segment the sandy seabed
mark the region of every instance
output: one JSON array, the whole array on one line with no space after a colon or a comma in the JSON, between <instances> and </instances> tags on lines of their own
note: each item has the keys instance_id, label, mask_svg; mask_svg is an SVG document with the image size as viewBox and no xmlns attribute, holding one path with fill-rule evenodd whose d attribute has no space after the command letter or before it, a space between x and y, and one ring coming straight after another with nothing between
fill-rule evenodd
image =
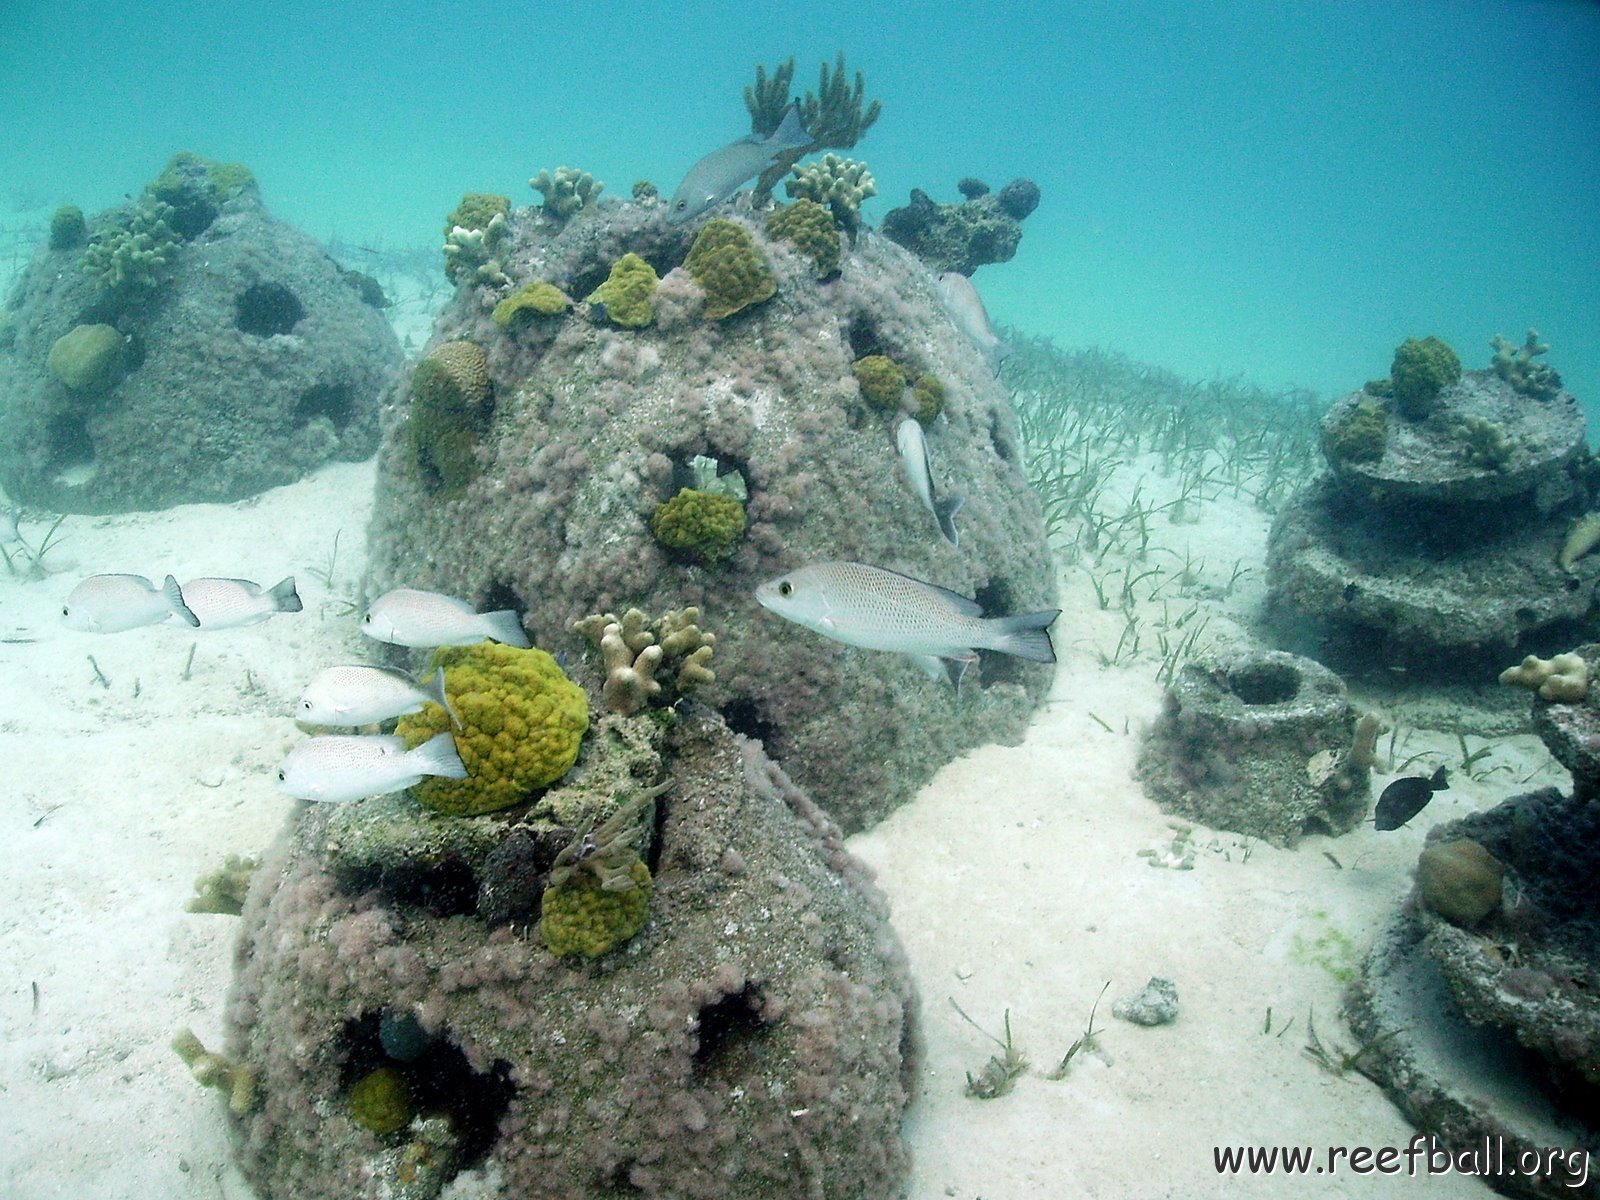
<instances>
[{"instance_id":1,"label":"sandy seabed","mask_svg":"<svg viewBox=\"0 0 1600 1200\"><path fill-rule=\"evenodd\" d=\"M914 1154L911 1200L1272 1196L1490 1195L1479 1181L1338 1172L1299 1179L1221 1176L1212 1164L1215 1145L1404 1146L1414 1131L1369 1081L1325 1072L1303 1052L1309 1015L1324 1043L1350 1045L1337 1011L1344 983L1405 894L1426 828L1534 785L1566 782L1534 738L1506 738L1494 752L1510 769L1479 785L1461 779L1406 830L1308 838L1293 852L1198 828L1192 870L1155 868L1175 832L1131 775L1139 737L1161 704L1154 659L1102 666L1122 619L1099 608L1083 571L1064 565L1056 686L1021 747L987 747L946 766L913 802L850 844L878 873L921 987L927 1054L921 1094L905 1124ZM248 1198L253 1193L230 1163L224 1098L197 1085L167 1043L185 1025L218 1047L237 918L184 912L195 878L269 843L293 808L272 786L275 765L300 735L289 714L306 681L322 666L369 656L347 604L359 593L374 471L371 464L339 465L246 502L113 517L68 517L44 579L0 579L0 1116L0 1198ZM102 637L65 630L59 606L79 577L103 571L299 580L306 611L253 627L202 634L173 624ZM1248 507L1218 501L1169 536L1217 562L1261 562L1268 518ZM984 1102L965 1095L966 1080L998 1049L954 1007L995 1036L1009 1026L1028 1067L1008 1095ZM1176 1024L1146 1029L1111 1018L1111 1003L1159 974L1177 982L1182 1008ZM1078 1036L1106 982L1094 1050L1074 1056L1063 1079L1047 1077ZM1453 731L1411 732L1402 750L1458 758ZM1228 600L1243 618L1260 599L1259 582ZM25 521L22 534L37 541L45 526Z\"/></svg>"}]
</instances>

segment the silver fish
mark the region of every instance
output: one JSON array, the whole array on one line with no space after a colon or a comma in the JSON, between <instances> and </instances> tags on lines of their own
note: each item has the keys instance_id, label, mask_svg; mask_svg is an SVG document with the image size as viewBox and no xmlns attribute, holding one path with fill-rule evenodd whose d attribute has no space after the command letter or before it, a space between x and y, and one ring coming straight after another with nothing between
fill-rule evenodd
<instances>
[{"instance_id":1,"label":"silver fish","mask_svg":"<svg viewBox=\"0 0 1600 1200\"><path fill-rule=\"evenodd\" d=\"M958 664L956 683L981 648L1045 663L1056 661L1047 628L1061 611L1056 609L1008 617L984 618L978 603L943 588L883 568L852 562L825 562L804 567L759 585L755 594L759 602L777 615L846 645L907 654L935 679L946 678L943 659Z\"/></svg>"},{"instance_id":2,"label":"silver fish","mask_svg":"<svg viewBox=\"0 0 1600 1200\"><path fill-rule=\"evenodd\" d=\"M501 610L479 614L465 601L438 593L399 587L374 600L363 619L361 631L379 641L419 648L476 644L488 639L520 648L528 648L531 644L515 611Z\"/></svg>"},{"instance_id":3,"label":"silver fish","mask_svg":"<svg viewBox=\"0 0 1600 1200\"><path fill-rule=\"evenodd\" d=\"M946 271L936 275L936 284L943 305L957 327L977 346L992 370L998 372L1001 362L1012 353L1012 347L994 333L981 297L968 277L958 272Z\"/></svg>"},{"instance_id":4,"label":"silver fish","mask_svg":"<svg viewBox=\"0 0 1600 1200\"><path fill-rule=\"evenodd\" d=\"M268 590L249 580L212 577L203 577L188 581L182 587L182 594L191 611L199 618L199 628L210 630L230 628L260 623L279 613L302 612L303 605L296 589L294 578L290 575Z\"/></svg>"},{"instance_id":5,"label":"silver fish","mask_svg":"<svg viewBox=\"0 0 1600 1200\"><path fill-rule=\"evenodd\" d=\"M692 166L674 194L666 219L669 225L678 225L693 219L728 198L744 184L775 163L784 152L809 147L813 140L802 124L797 104L791 106L777 129L768 137L752 134L708 154Z\"/></svg>"},{"instance_id":6,"label":"silver fish","mask_svg":"<svg viewBox=\"0 0 1600 1200\"><path fill-rule=\"evenodd\" d=\"M199 626L199 619L186 605L181 589L173 576L167 575L159 589L146 577L129 574L101 574L86 578L72 590L62 608L63 623L69 628L82 631L108 634L159 623L174 615L192 626Z\"/></svg>"},{"instance_id":7,"label":"silver fish","mask_svg":"<svg viewBox=\"0 0 1600 1200\"><path fill-rule=\"evenodd\" d=\"M469 774L459 757L451 734L446 730L413 749L408 749L404 738L393 735L327 735L310 738L292 747L277 770L277 790L300 799L331 803L349 801L406 789L428 776L464 779Z\"/></svg>"},{"instance_id":8,"label":"silver fish","mask_svg":"<svg viewBox=\"0 0 1600 1200\"><path fill-rule=\"evenodd\" d=\"M370 724L419 711L430 701L443 708L458 729L461 724L446 696L444 669L440 667L426 685L420 685L404 672L388 668L368 665L344 665L325 669L314 678L301 696L296 712L297 719L310 724L347 727Z\"/></svg>"},{"instance_id":9,"label":"silver fish","mask_svg":"<svg viewBox=\"0 0 1600 1200\"><path fill-rule=\"evenodd\" d=\"M931 460L922 426L915 418L905 417L896 429L896 440L902 466L912 490L928 511L934 515L942 535L954 546L959 546L959 535L954 523L954 517L964 504L965 497L937 498L932 475Z\"/></svg>"}]
</instances>

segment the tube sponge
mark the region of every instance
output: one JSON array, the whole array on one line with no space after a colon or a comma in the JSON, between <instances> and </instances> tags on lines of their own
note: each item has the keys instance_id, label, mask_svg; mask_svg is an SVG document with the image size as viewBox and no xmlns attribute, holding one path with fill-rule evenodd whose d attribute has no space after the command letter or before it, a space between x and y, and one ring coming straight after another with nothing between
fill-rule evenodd
<instances>
[{"instance_id":1,"label":"tube sponge","mask_svg":"<svg viewBox=\"0 0 1600 1200\"><path fill-rule=\"evenodd\" d=\"M434 652L429 670L444 667L446 693L462 724L454 733L456 748L471 777L460 780L429 777L411 790L423 806L451 816L479 815L513 806L563 777L575 763L588 722L587 698L582 688L568 678L550 655L536 648L524 649L487 642L465 647L441 647ZM431 702L418 713L401 717L395 730L413 747L452 727L448 713Z\"/></svg>"}]
</instances>

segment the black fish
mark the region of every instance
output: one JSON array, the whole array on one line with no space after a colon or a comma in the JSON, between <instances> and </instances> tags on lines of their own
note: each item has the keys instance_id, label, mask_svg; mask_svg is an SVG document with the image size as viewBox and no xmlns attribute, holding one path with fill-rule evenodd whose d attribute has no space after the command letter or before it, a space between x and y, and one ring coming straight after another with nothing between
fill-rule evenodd
<instances>
[{"instance_id":1,"label":"black fish","mask_svg":"<svg viewBox=\"0 0 1600 1200\"><path fill-rule=\"evenodd\" d=\"M1380 831L1394 830L1404 825L1426 807L1435 791L1449 790L1447 769L1441 765L1432 777L1410 776L1393 781L1382 792L1375 809L1375 828Z\"/></svg>"}]
</instances>

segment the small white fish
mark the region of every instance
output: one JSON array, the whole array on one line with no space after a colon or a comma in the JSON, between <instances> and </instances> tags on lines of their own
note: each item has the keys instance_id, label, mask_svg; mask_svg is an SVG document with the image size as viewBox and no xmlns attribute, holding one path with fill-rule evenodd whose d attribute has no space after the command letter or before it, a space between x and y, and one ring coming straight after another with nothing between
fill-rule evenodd
<instances>
[{"instance_id":1,"label":"small white fish","mask_svg":"<svg viewBox=\"0 0 1600 1200\"><path fill-rule=\"evenodd\" d=\"M374 600L363 619L361 631L379 641L419 648L466 645L492 640L520 648L531 646L517 613L511 610L500 610L481 614L465 601L438 593L399 587Z\"/></svg>"},{"instance_id":2,"label":"small white fish","mask_svg":"<svg viewBox=\"0 0 1600 1200\"><path fill-rule=\"evenodd\" d=\"M398 791L412 786L429 776L463 779L469 775L456 750L451 734L446 730L413 749L407 749L405 738L394 735L327 735L308 738L291 749L277 770L277 790L300 799L322 802L342 802Z\"/></svg>"},{"instance_id":3,"label":"small white fish","mask_svg":"<svg viewBox=\"0 0 1600 1200\"><path fill-rule=\"evenodd\" d=\"M1058 609L1006 617L984 618L979 604L954 592L880 567L851 562L825 562L804 567L758 586L755 596L762 605L782 617L846 645L907 654L935 679L946 678L943 659L959 664L956 681L981 648L1045 663L1056 661L1047 628L1060 613Z\"/></svg>"},{"instance_id":4,"label":"small white fish","mask_svg":"<svg viewBox=\"0 0 1600 1200\"><path fill-rule=\"evenodd\" d=\"M370 665L346 665L327 668L318 674L305 689L296 711L296 719L310 724L347 727L369 724L420 711L430 701L441 706L458 729L461 725L446 696L444 668L439 668L426 686L420 685L402 671Z\"/></svg>"},{"instance_id":5,"label":"small white fish","mask_svg":"<svg viewBox=\"0 0 1600 1200\"><path fill-rule=\"evenodd\" d=\"M994 333L981 297L968 277L958 272L948 271L937 274L936 284L943 304L955 324L978 348L992 369L998 373L1001 362L1012 353L1012 348Z\"/></svg>"},{"instance_id":6,"label":"small white fish","mask_svg":"<svg viewBox=\"0 0 1600 1200\"><path fill-rule=\"evenodd\" d=\"M744 184L775 164L783 153L809 147L814 139L801 122L798 105L791 105L777 129L768 136L749 135L704 156L691 167L673 196L666 218L669 225L678 225L690 220L730 197Z\"/></svg>"},{"instance_id":7,"label":"small white fish","mask_svg":"<svg viewBox=\"0 0 1600 1200\"><path fill-rule=\"evenodd\" d=\"M934 515L944 538L954 546L959 546L959 535L954 523L954 517L964 504L965 497L937 498L932 475L931 461L922 425L914 418L906 417L897 426L896 439L902 467L913 492L928 511Z\"/></svg>"},{"instance_id":8,"label":"small white fish","mask_svg":"<svg viewBox=\"0 0 1600 1200\"><path fill-rule=\"evenodd\" d=\"M249 580L204 577L191 580L182 585L182 594L191 611L199 618L199 627L208 630L231 628L261 623L279 612L289 613L302 611L303 605L297 593L294 578L290 575L268 590Z\"/></svg>"},{"instance_id":9,"label":"small white fish","mask_svg":"<svg viewBox=\"0 0 1600 1200\"><path fill-rule=\"evenodd\" d=\"M159 623L174 615L191 626L199 626L199 618L190 610L174 577L167 575L160 589L143 576L128 574L101 574L86 578L72 590L62 608L63 623L68 627L80 631L108 634Z\"/></svg>"}]
</instances>

